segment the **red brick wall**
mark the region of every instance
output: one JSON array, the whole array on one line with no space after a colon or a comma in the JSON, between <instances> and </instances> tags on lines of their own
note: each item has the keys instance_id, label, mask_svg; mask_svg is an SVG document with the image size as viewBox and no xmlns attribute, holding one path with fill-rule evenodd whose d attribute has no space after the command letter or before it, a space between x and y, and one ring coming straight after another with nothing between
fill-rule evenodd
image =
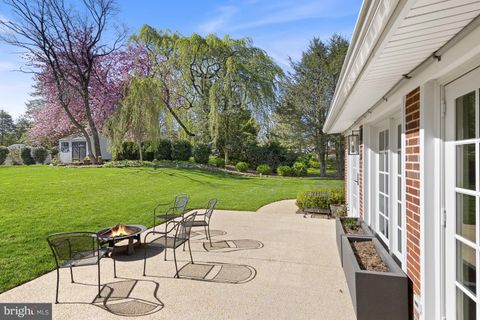
<instances>
[{"instance_id":1,"label":"red brick wall","mask_svg":"<svg viewBox=\"0 0 480 320\"><path fill-rule=\"evenodd\" d=\"M414 295L420 296L421 292L420 265L420 170L420 144L419 140L420 126L420 89L418 88L406 95L405 112L405 165L406 187L405 193L406 215L406 243L407 274L411 283L411 290ZM418 312L414 310L415 319L418 319Z\"/></svg>"}]
</instances>

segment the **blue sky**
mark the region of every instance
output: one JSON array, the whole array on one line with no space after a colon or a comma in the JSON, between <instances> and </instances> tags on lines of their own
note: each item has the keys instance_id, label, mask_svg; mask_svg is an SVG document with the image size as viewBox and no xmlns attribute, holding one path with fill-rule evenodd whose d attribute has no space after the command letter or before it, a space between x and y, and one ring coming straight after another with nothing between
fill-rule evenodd
<instances>
[{"instance_id":1,"label":"blue sky","mask_svg":"<svg viewBox=\"0 0 480 320\"><path fill-rule=\"evenodd\" d=\"M361 0L268 0L204 1L182 0L170 1L148 0L118 0L119 13L117 19L127 27L130 33L134 33L145 23L157 28L177 31L184 35L189 35L194 32L204 35L214 33L220 36L228 34L236 38L250 37L255 45L263 49L285 70L289 70L288 57L297 61L313 36L326 41L332 33L337 32L350 39L361 4ZM33 83L31 76L17 71L24 63L17 49L0 44L0 107L16 117L22 114ZM10 18L4 6L0 6L0 18Z\"/></svg>"}]
</instances>

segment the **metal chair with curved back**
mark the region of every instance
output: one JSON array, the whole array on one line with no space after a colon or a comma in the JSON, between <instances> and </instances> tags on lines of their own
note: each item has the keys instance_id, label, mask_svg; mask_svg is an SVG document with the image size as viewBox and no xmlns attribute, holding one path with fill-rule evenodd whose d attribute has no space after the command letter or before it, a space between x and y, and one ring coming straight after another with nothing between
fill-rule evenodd
<instances>
[{"instance_id":1,"label":"metal chair with curved back","mask_svg":"<svg viewBox=\"0 0 480 320\"><path fill-rule=\"evenodd\" d=\"M110 252L110 248L103 248L101 245L101 241L96 233L90 232L66 232L49 235L47 241L55 258L57 275L56 292L56 303L58 303L59 281L60 276L59 271L62 268L70 268L71 282L74 283L73 272L73 267L97 265L98 267L98 293L97 297L100 297L101 288L100 287L100 260Z\"/></svg>"},{"instance_id":2,"label":"metal chair with curved back","mask_svg":"<svg viewBox=\"0 0 480 320\"><path fill-rule=\"evenodd\" d=\"M180 194L175 196L173 203L161 203L156 206L153 213L154 217L153 230L155 230L156 224L156 219L164 219L165 222L178 217L186 212L186 208L190 197L186 194ZM169 205L169 206L165 212L161 214L157 214L157 211Z\"/></svg>"},{"instance_id":3,"label":"metal chair with curved back","mask_svg":"<svg viewBox=\"0 0 480 320\"><path fill-rule=\"evenodd\" d=\"M178 273L179 271L176 256L176 249L182 245L188 243L191 263L194 264L190 244L190 235L192 226L197 212L194 212L178 221L176 220L172 220L166 224L169 225L174 225L167 232L151 231L147 233L144 238L144 242L145 250L143 275L145 276L146 274L147 247L154 246L163 247L165 251L165 261L167 248L174 250L173 251L176 272L175 277L179 278ZM147 237L153 234L160 234L161 236L154 239L147 243Z\"/></svg>"},{"instance_id":4,"label":"metal chair with curved back","mask_svg":"<svg viewBox=\"0 0 480 320\"><path fill-rule=\"evenodd\" d=\"M210 231L210 221L214 210L217 203L217 199L214 198L209 200L206 211L202 214L197 214L196 218L200 217L204 217L202 219L196 220L193 223L193 227L204 227L206 237L210 242L210 246L212 246Z\"/></svg>"}]
</instances>

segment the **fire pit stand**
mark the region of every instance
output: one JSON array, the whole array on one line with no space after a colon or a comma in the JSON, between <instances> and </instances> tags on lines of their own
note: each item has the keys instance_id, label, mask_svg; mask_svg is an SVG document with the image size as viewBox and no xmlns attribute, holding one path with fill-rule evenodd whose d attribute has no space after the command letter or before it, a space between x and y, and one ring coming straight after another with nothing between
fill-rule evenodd
<instances>
[{"instance_id":1,"label":"fire pit stand","mask_svg":"<svg viewBox=\"0 0 480 320\"><path fill-rule=\"evenodd\" d=\"M135 244L141 244L141 240L140 237L141 233L148 229L143 225L120 225L122 224L104 229L98 232L98 236L104 243L108 243L108 247L114 248L116 243L124 240L128 240L127 254L130 255L134 253L134 240L137 240Z\"/></svg>"}]
</instances>

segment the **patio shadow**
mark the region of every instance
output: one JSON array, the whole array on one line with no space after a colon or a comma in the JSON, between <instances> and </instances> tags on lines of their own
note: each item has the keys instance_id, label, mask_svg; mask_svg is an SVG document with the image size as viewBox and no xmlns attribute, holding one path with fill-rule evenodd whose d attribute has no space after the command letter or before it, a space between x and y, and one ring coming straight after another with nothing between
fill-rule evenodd
<instances>
[{"instance_id":1,"label":"patio shadow","mask_svg":"<svg viewBox=\"0 0 480 320\"><path fill-rule=\"evenodd\" d=\"M143 316L155 313L163 309L164 305L158 298L157 295L159 284L156 282L148 280L141 280L129 279L124 281L114 282L105 284L101 292L101 298L96 298L93 302L93 304L113 314L120 316L134 317ZM151 292L151 296L147 299L143 298L144 292ZM136 291L141 292L142 296L141 298L135 296Z\"/></svg>"},{"instance_id":2,"label":"patio shadow","mask_svg":"<svg viewBox=\"0 0 480 320\"><path fill-rule=\"evenodd\" d=\"M259 249L264 247L263 243L257 240L247 239L241 239L237 240L225 240L213 242L211 246L209 242L203 242L203 246L206 251L232 252L236 251L245 250Z\"/></svg>"},{"instance_id":3,"label":"patio shadow","mask_svg":"<svg viewBox=\"0 0 480 320\"><path fill-rule=\"evenodd\" d=\"M248 282L254 279L257 273L256 269L251 266L235 264L214 262L195 262L194 264L190 263L183 266L179 271L179 278L209 282L221 283L240 284Z\"/></svg>"}]
</instances>

